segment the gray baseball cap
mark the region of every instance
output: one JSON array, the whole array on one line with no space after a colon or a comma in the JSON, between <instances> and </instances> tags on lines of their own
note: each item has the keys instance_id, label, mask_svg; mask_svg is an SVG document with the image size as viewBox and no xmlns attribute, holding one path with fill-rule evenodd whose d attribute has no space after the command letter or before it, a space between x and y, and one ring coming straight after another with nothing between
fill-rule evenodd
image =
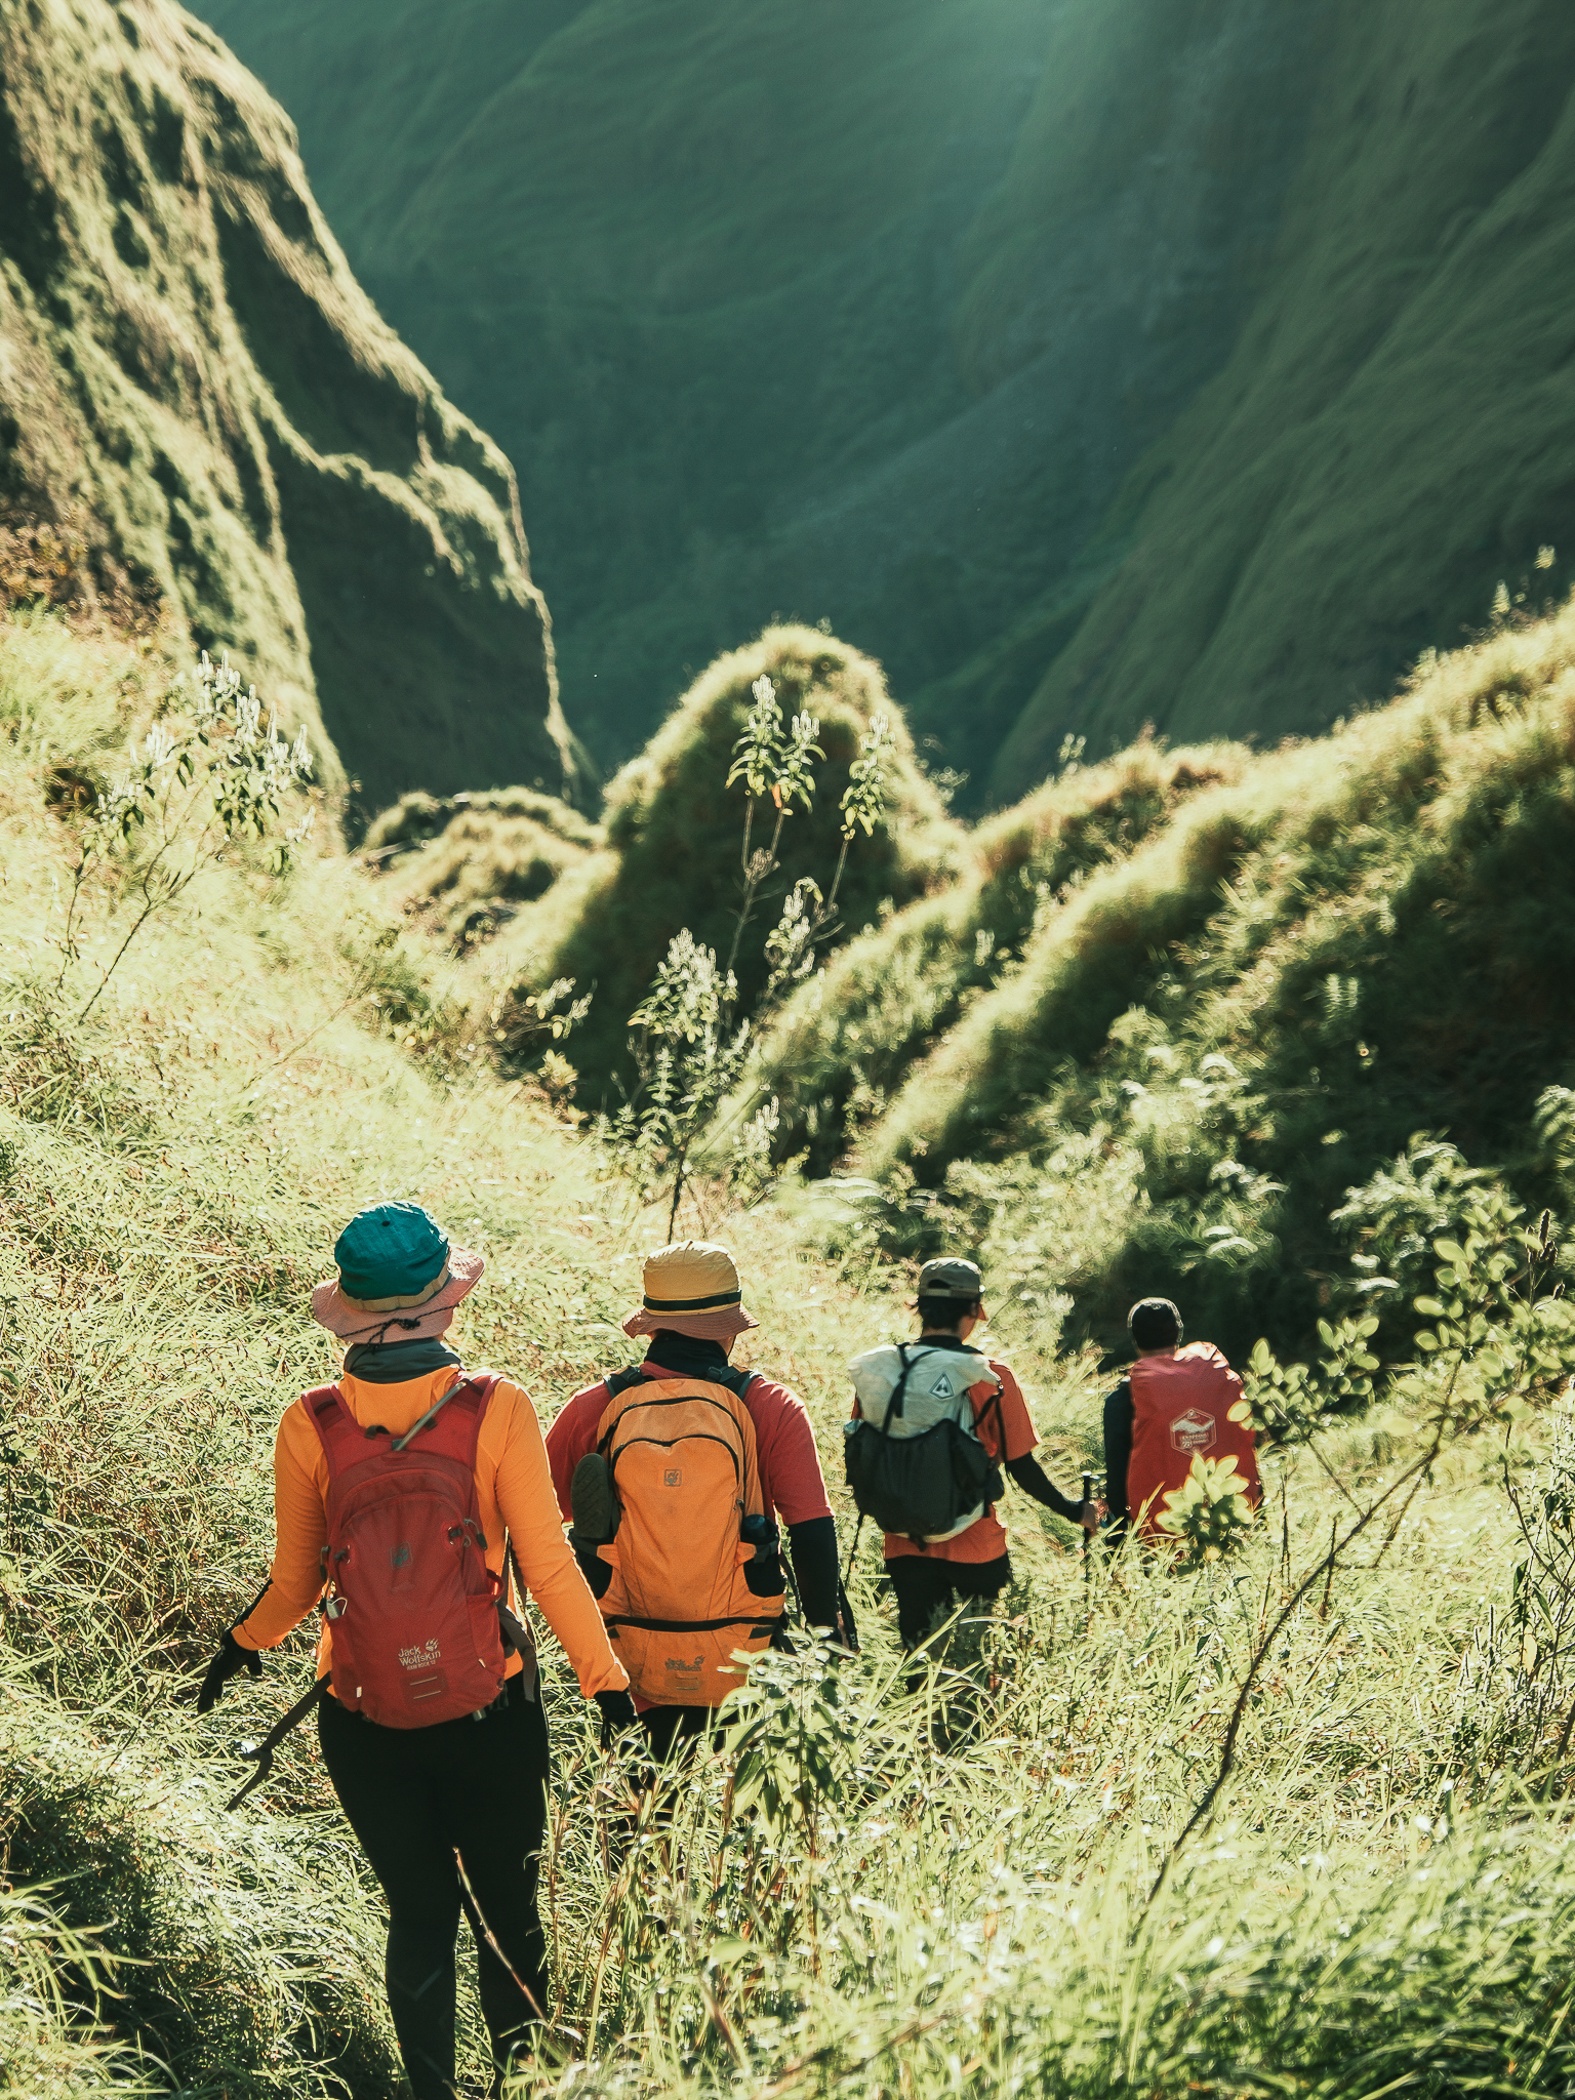
<instances>
[{"instance_id":1,"label":"gray baseball cap","mask_svg":"<svg viewBox=\"0 0 1575 2100\"><path fill-rule=\"evenodd\" d=\"M918 1296L923 1297L953 1298L961 1302L972 1303L983 1298L983 1281L981 1269L971 1260L953 1257L936 1259L925 1263L921 1269L918 1281Z\"/></svg>"}]
</instances>

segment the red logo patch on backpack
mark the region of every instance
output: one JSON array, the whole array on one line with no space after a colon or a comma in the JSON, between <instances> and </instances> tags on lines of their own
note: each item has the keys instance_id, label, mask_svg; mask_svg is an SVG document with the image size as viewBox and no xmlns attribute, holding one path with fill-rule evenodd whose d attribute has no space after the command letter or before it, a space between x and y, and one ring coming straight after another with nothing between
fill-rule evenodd
<instances>
[{"instance_id":1,"label":"red logo patch on backpack","mask_svg":"<svg viewBox=\"0 0 1575 2100\"><path fill-rule=\"evenodd\" d=\"M480 1427L498 1381L493 1374L462 1375L414 1430L401 1437L357 1423L336 1386L320 1387L302 1397L322 1444L329 1471L324 1613L330 1627L332 1689L342 1705L384 1726L413 1729L460 1717L489 1706L503 1688L506 1657L498 1609L500 1580L488 1567L476 1495L475 1466Z\"/></svg>"},{"instance_id":2,"label":"red logo patch on backpack","mask_svg":"<svg viewBox=\"0 0 1575 2100\"><path fill-rule=\"evenodd\" d=\"M1193 1409L1177 1417L1171 1424L1170 1440L1176 1450L1190 1455L1208 1451L1217 1439L1217 1424L1213 1416L1199 1409Z\"/></svg>"}]
</instances>

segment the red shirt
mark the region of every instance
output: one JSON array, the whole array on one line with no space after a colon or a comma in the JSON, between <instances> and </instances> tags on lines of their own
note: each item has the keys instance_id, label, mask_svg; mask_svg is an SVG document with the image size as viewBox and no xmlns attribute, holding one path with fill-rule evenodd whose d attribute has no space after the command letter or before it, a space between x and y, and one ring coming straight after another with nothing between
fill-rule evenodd
<instances>
[{"instance_id":1,"label":"red shirt","mask_svg":"<svg viewBox=\"0 0 1575 2100\"><path fill-rule=\"evenodd\" d=\"M765 1515L790 1526L831 1515L818 1452L807 1411L798 1396L786 1387L755 1374L745 1394L745 1404L755 1429L758 1470ZM571 1519L570 1484L576 1464L596 1447L599 1422L612 1397L604 1380L577 1392L559 1413L546 1434L546 1447L556 1495L565 1522ZM704 1373L681 1373L649 1361L640 1367L646 1377L655 1379L702 1378Z\"/></svg>"},{"instance_id":2,"label":"red shirt","mask_svg":"<svg viewBox=\"0 0 1575 2100\"><path fill-rule=\"evenodd\" d=\"M970 1389L979 1439L991 1457L1008 1462L1031 1454L1040 1442L1024 1397L1011 1368L999 1360L985 1359L1001 1381L999 1395L985 1382ZM929 1559L975 1564L996 1560L1007 1552L1007 1532L991 1504L980 1518L957 1536L921 1547L902 1535L885 1535L884 1556L887 1561L920 1554Z\"/></svg>"}]
</instances>

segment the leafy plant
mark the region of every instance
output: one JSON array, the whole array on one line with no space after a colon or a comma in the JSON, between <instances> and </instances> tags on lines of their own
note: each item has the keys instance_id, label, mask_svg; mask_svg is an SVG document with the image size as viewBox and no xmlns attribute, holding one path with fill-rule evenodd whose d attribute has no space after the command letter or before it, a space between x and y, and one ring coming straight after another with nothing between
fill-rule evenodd
<instances>
[{"instance_id":1,"label":"leafy plant","mask_svg":"<svg viewBox=\"0 0 1575 2100\"><path fill-rule=\"evenodd\" d=\"M1254 1521L1245 1478L1238 1471L1235 1456L1213 1461L1201 1455L1195 1455L1185 1483L1167 1493L1155 1521L1158 1528L1177 1541L1183 1550L1178 1564L1185 1569L1194 1570L1235 1552Z\"/></svg>"},{"instance_id":2,"label":"leafy plant","mask_svg":"<svg viewBox=\"0 0 1575 2100\"><path fill-rule=\"evenodd\" d=\"M79 912L88 878L94 869L114 870L133 899L130 925L76 1019L86 1020L138 935L153 916L174 906L197 878L249 835L263 841L276 831L288 795L311 778L312 760L304 728L287 743L270 715L265 722L255 686L246 687L226 656L216 664L204 650L193 675L195 694L186 723L174 730L158 721L128 747L129 769L99 795L79 840L60 945L59 989L80 954ZM310 806L297 823L275 839L272 870L282 875L312 827Z\"/></svg>"},{"instance_id":3,"label":"leafy plant","mask_svg":"<svg viewBox=\"0 0 1575 2100\"><path fill-rule=\"evenodd\" d=\"M644 1201L666 1200L670 1235L702 1149L707 1173L735 1201L753 1201L774 1179L780 1104L751 1079L752 1055L760 1023L816 969L817 950L831 937L850 844L858 831L872 837L884 809L895 745L889 717L877 713L862 736L841 803L840 850L828 892L807 875L793 883L763 944L766 984L753 1014L741 1015L737 973L740 945L766 885L779 869L782 832L795 804L809 811L815 798L818 721L806 711L785 720L772 678L763 674L751 684L752 702L725 783L744 786L746 801L740 852L740 900L726 966L685 927L672 938L644 999L630 1016L628 1042L638 1084L622 1107L599 1124L604 1145ZM753 845L757 805L772 812L768 845Z\"/></svg>"},{"instance_id":4,"label":"leafy plant","mask_svg":"<svg viewBox=\"0 0 1575 2100\"><path fill-rule=\"evenodd\" d=\"M814 794L813 760L825 756L817 742L819 722L807 712L796 713L786 723L772 678L762 673L751 685L752 704L736 746L725 785L742 784L747 795L740 853L742 895L726 969L731 973L737 963L740 944L762 886L777 871L782 833L796 800L806 811L812 806ZM768 801L774 814L769 844L763 848L752 845L756 805Z\"/></svg>"},{"instance_id":5,"label":"leafy plant","mask_svg":"<svg viewBox=\"0 0 1575 2100\"><path fill-rule=\"evenodd\" d=\"M602 1124L603 1142L644 1203L667 1197L669 1235L674 1232L695 1146L743 1071L749 1047L749 1023L733 1020L737 979L720 969L714 950L700 946L685 928L670 943L648 993L630 1019L630 1045L640 1080L636 1096Z\"/></svg>"}]
</instances>

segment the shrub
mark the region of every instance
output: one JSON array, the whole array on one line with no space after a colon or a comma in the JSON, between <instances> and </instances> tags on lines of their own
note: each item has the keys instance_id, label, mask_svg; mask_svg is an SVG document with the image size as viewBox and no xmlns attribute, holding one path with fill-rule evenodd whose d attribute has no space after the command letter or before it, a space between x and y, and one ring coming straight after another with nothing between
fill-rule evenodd
<instances>
[{"instance_id":1,"label":"shrub","mask_svg":"<svg viewBox=\"0 0 1575 2100\"><path fill-rule=\"evenodd\" d=\"M748 796L740 778L729 785L730 760L748 719L755 680L770 678L785 720L800 713L814 718L825 757L812 808L797 808L784 824L778 864L760 904L775 919L786 894L805 876L826 883L838 859L842 799L875 716L886 715L894 738L889 806L873 834L849 859L838 903L841 932L873 920L886 898L901 902L943 882L955 866L958 834L914 759L910 740L874 663L845 645L811 629L784 627L717 661L694 685L641 755L624 768L609 787L605 815L607 849L520 918L515 936L530 960L521 973L532 988L563 976L596 995L574 1048L584 1098L592 1105L636 1081L627 1045L627 1027L672 939L683 929L724 961L731 949L747 877L739 868L739 842ZM744 948L737 955L740 1013L750 1014L764 989L771 966L760 950Z\"/></svg>"}]
</instances>

